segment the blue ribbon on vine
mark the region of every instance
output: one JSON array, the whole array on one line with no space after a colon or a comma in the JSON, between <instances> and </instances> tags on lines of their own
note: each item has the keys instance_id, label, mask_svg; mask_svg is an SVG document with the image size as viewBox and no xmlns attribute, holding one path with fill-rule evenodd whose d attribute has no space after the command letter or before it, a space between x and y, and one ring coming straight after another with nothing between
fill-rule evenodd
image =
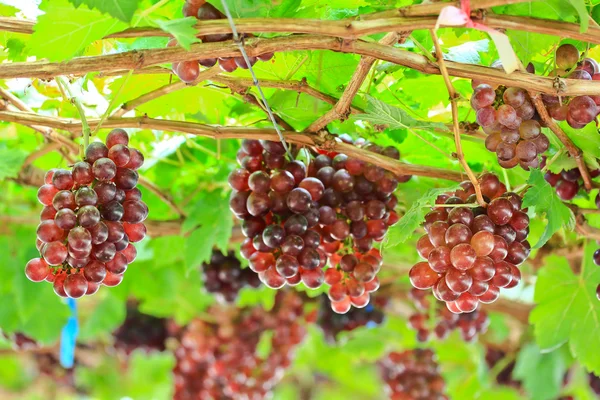
<instances>
[{"instance_id":1,"label":"blue ribbon on vine","mask_svg":"<svg viewBox=\"0 0 600 400\"><path fill-rule=\"evenodd\" d=\"M63 329L61 334L60 353L60 364L65 368L72 368L74 364L76 343L79 328L77 314L77 306L75 300L71 298L67 298L67 304L71 312L71 315Z\"/></svg>"}]
</instances>

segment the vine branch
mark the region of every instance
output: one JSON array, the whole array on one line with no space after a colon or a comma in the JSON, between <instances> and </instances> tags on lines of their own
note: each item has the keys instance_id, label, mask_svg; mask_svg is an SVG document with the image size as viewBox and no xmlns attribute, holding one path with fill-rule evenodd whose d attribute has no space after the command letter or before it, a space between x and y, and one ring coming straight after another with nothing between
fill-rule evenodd
<instances>
[{"instance_id":1,"label":"vine branch","mask_svg":"<svg viewBox=\"0 0 600 400\"><path fill-rule=\"evenodd\" d=\"M450 80L445 63L443 52L439 43L439 40L434 30L430 31L435 48L439 67L449 94L452 114L454 139L456 148L456 157L463 168L474 187L477 200L480 205L485 206L486 204L482 194L478 180L466 161L463 153L460 134L458 110L457 101L459 97Z\"/></svg>"},{"instance_id":2,"label":"vine branch","mask_svg":"<svg viewBox=\"0 0 600 400\"><path fill-rule=\"evenodd\" d=\"M530 90L529 94L535 106L537 111L545 125L553 132L566 148L570 155L570 156L574 158L576 162L586 189L588 191L592 189L592 183L589 171L582 156L582 151L573 142L550 116L539 94L531 91Z\"/></svg>"},{"instance_id":3,"label":"vine branch","mask_svg":"<svg viewBox=\"0 0 600 400\"><path fill-rule=\"evenodd\" d=\"M0 70L0 79L21 78L41 78L48 79L61 75L80 75L92 72L106 72L137 70L147 67L167 63L211 58L240 56L236 43L228 42L193 44L189 51L179 47L131 51L114 54L86 57L78 57L66 62L55 62L41 61L3 64ZM341 41L336 38L314 35L298 35L271 39L251 38L245 41L246 49L250 57L270 52L280 52L300 50L329 50L357 54L383 60L417 70L427 74L441 74L439 67L433 64L424 56L394 47L359 40ZM556 85L555 79L522 72L505 73L499 69L447 61L446 66L448 74L452 76L485 81L494 84L519 87L525 89L548 94L569 96L578 95L600 95L600 81L584 81L572 79L561 79L560 85Z\"/></svg>"},{"instance_id":4,"label":"vine branch","mask_svg":"<svg viewBox=\"0 0 600 400\"><path fill-rule=\"evenodd\" d=\"M312 123L305 131L316 132L325 127L331 122L338 119L345 119L349 112L351 104L353 100L376 60L374 57L361 57L360 61L350 81L346 87L341 97L332 109ZM381 45L391 45L399 40L400 35L396 32L392 32L383 37L379 42Z\"/></svg>"},{"instance_id":5,"label":"vine branch","mask_svg":"<svg viewBox=\"0 0 600 400\"><path fill-rule=\"evenodd\" d=\"M412 175L457 181L462 181L462 173L435 167L408 164L347 144L332 140L325 135L284 131L284 135L289 142L302 145L320 147L326 147L333 151L343 152L348 155L379 166L398 175ZM109 118L103 123L103 128L125 128L150 129L179 132L216 139L238 139L245 138L278 141L278 136L274 129L264 128L231 127L213 126L184 121L175 121L149 118L145 117L137 117L133 118ZM27 126L34 125L41 125L76 133L81 133L81 124L79 120L45 116L35 114L4 111L0 112L0 121L19 123ZM93 128L99 123L99 119L89 119L88 124Z\"/></svg>"}]
</instances>

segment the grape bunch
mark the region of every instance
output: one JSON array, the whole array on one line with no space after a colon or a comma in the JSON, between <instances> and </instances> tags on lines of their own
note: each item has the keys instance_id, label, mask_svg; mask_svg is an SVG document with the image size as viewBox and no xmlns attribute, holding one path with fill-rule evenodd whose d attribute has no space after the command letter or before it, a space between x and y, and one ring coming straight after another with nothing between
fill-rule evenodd
<instances>
[{"instance_id":1,"label":"grape bunch","mask_svg":"<svg viewBox=\"0 0 600 400\"><path fill-rule=\"evenodd\" d=\"M256 400L269 398L272 390L282 377L285 369L289 367L296 347L302 340L305 334L305 329L301 322L303 308L301 299L293 292L279 292L276 297L275 305L272 311L266 311L260 307L241 309L213 309L212 315L217 319L216 323L195 320L187 326L181 334L180 345L175 352L177 363L175 369L175 400L200 399L243 399ZM257 354L257 346L266 331L272 331L271 350L264 359Z\"/></svg>"},{"instance_id":2,"label":"grape bunch","mask_svg":"<svg viewBox=\"0 0 600 400\"><path fill-rule=\"evenodd\" d=\"M379 367L381 375L386 385L385 389L390 399L395 400L446 400L449 398L444 394L445 388L445 382L443 378L440 374L439 366L435 359L435 355L431 349L415 349L401 352L393 352L389 354L379 362Z\"/></svg>"},{"instance_id":3,"label":"grape bunch","mask_svg":"<svg viewBox=\"0 0 600 400\"><path fill-rule=\"evenodd\" d=\"M39 343L35 340L31 338L23 333L19 332L14 332L16 333L8 334L2 331L2 336L11 342L13 348L18 351L28 351L36 349L40 347Z\"/></svg>"},{"instance_id":4,"label":"grape bunch","mask_svg":"<svg viewBox=\"0 0 600 400\"><path fill-rule=\"evenodd\" d=\"M600 95L568 97L560 96L543 95L542 98L550 116L555 120L560 121L567 121L570 127L577 129L581 129L596 119L597 116L600 111ZM600 80L600 67L594 59L590 58L584 58L580 61L581 56L576 47L570 44L563 44L557 50L555 55L556 69L549 74L553 77L559 77L582 80Z\"/></svg>"},{"instance_id":5,"label":"grape bunch","mask_svg":"<svg viewBox=\"0 0 600 400\"><path fill-rule=\"evenodd\" d=\"M95 293L101 284L111 287L120 284L128 265L135 260L137 253L133 243L140 241L146 236L146 228L143 222L148 214L148 208L141 198L142 194L136 186L138 181L137 169L142 166L144 158L140 150L128 147L129 137L123 129L115 129L109 133L106 143L92 142L85 151L85 159L74 164L71 169L57 169L48 171L45 177L45 184L39 188L38 199L44 207L40 216L41 222L38 227L36 245L42 257L31 259L26 265L25 274L31 281L38 282L45 280L52 283L56 294L62 297L77 298Z\"/></svg>"},{"instance_id":6,"label":"grape bunch","mask_svg":"<svg viewBox=\"0 0 600 400\"><path fill-rule=\"evenodd\" d=\"M362 307L368 305L370 294L380 286L376 276L382 263L381 254L372 245L384 239L387 229L400 219L394 210L398 200L393 194L399 182L405 182L409 177L398 177L378 166L337 153L312 155L308 167L299 160L287 161L282 143L245 139L237 156L240 167L229 174L229 183L233 191L230 198L230 208L236 217L242 220L242 232L248 238L241 244L241 255L248 260L250 267L268 287L278 289L287 284L293 286L301 282L309 288L317 289L325 282L330 286L329 294L334 312L345 313L353 306ZM382 148L359 139L354 145L399 160L400 153L393 147ZM352 143L350 136L342 135L341 140ZM323 269L329 261L330 269Z\"/></svg>"},{"instance_id":7,"label":"grape bunch","mask_svg":"<svg viewBox=\"0 0 600 400\"><path fill-rule=\"evenodd\" d=\"M370 302L366 307L357 309L351 309L347 314L338 314L334 312L329 305L327 296L322 295L319 310L317 316L317 323L324 333L325 337L329 342L334 343L341 332L347 332L363 326L372 327L380 324L384 321L385 315L382 310L387 303L387 299L382 297L373 297Z\"/></svg>"},{"instance_id":8,"label":"grape bunch","mask_svg":"<svg viewBox=\"0 0 600 400\"><path fill-rule=\"evenodd\" d=\"M479 183L488 207L482 207L477 204L473 184L464 181L456 192L440 195L435 203L451 207L435 207L425 217L424 228L427 233L418 239L417 248L419 255L425 260L414 265L409 273L410 281L415 288L423 290L431 288L436 299L446 302L448 309L455 313L467 313L475 311L479 303L493 303L499 296L500 288L514 288L522 278L518 266L529 256L530 248L527 238L529 231L529 218L525 211L521 209L521 199L516 193L506 192L506 188L495 175L487 173L481 176Z\"/></svg>"},{"instance_id":9,"label":"grape bunch","mask_svg":"<svg viewBox=\"0 0 600 400\"><path fill-rule=\"evenodd\" d=\"M521 390L522 382L513 377L513 372L516 364L515 360L510 360L510 362L504 366L505 367L496 374L496 381L499 385L508 386ZM495 366L506 358L507 354L503 350L495 348L489 347L486 350L485 360L487 365L490 370L495 368Z\"/></svg>"},{"instance_id":10,"label":"grape bunch","mask_svg":"<svg viewBox=\"0 0 600 400\"><path fill-rule=\"evenodd\" d=\"M226 255L217 250L213 250L210 262L202 264L202 271L204 286L206 290L210 293L216 294L219 300L226 303L231 303L235 301L239 292L243 287L248 286L255 288L260 287L260 281L255 273L248 268L242 269L239 261L235 256L232 250Z\"/></svg>"},{"instance_id":11,"label":"grape bunch","mask_svg":"<svg viewBox=\"0 0 600 400\"><path fill-rule=\"evenodd\" d=\"M486 332L490 322L489 318L486 312L478 309L470 313L456 314L452 312L445 307L440 307L441 302L435 300L433 306L435 310L431 310L432 306L427 291L419 290L413 288L409 295L419 312L412 314L409 318L409 325L417 331L417 340L421 342L425 342L429 340L432 331L438 339L442 340L448 337L451 331L458 329L463 340L467 342L473 342L479 335ZM435 312L435 317L433 321L431 319L431 311Z\"/></svg>"},{"instance_id":12,"label":"grape bunch","mask_svg":"<svg viewBox=\"0 0 600 400\"><path fill-rule=\"evenodd\" d=\"M589 373L589 384L591 388L594 393L600 396L600 377L599 377L592 373Z\"/></svg>"},{"instance_id":13,"label":"grape bunch","mask_svg":"<svg viewBox=\"0 0 600 400\"><path fill-rule=\"evenodd\" d=\"M245 59L241 56L230 58L210 58L198 60L183 61L172 65L172 70L183 82L190 83L194 82L198 78L200 71L200 65L207 67L212 67L218 63L220 68L226 72L232 72L238 68L249 69ZM226 19L225 15L212 5L202 0L187 0L184 6L183 11L185 17L194 17L201 21L205 20ZM232 34L212 34L199 37L203 43L220 42L233 39ZM254 65L258 60L265 61L269 60L275 55L272 53L266 53L253 57L249 56L250 65ZM177 43L175 39L171 39L167 46L169 47L176 46ZM247 34L241 37L250 37L253 35Z\"/></svg>"},{"instance_id":14,"label":"grape bunch","mask_svg":"<svg viewBox=\"0 0 600 400\"><path fill-rule=\"evenodd\" d=\"M142 313L134 302L129 302L127 305L126 317L123 323L112 333L114 340L114 348L121 350L128 354L132 353L136 349L164 351L166 342L169 335L166 319L156 317Z\"/></svg>"},{"instance_id":15,"label":"grape bunch","mask_svg":"<svg viewBox=\"0 0 600 400\"><path fill-rule=\"evenodd\" d=\"M495 88L486 84L478 84L474 81L474 92L471 98L471 106L476 112L476 121L488 135L485 141L485 145L488 150L496 153L499 164L504 168L510 169L519 165L526 170L539 167L539 160L538 155L544 153L549 147L549 140L542 131L535 108L527 92L521 88L499 86Z\"/></svg>"}]
</instances>

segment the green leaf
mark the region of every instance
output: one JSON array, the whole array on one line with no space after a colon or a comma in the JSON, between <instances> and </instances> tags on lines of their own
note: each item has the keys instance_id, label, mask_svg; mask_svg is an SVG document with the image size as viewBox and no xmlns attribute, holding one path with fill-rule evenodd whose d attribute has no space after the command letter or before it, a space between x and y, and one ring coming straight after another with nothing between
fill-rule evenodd
<instances>
[{"instance_id":1,"label":"green leaf","mask_svg":"<svg viewBox=\"0 0 600 400\"><path fill-rule=\"evenodd\" d=\"M441 194L456 190L456 186L449 188L437 188L431 189L422 197L413 203L411 207L396 225L392 226L388 232L386 247L392 247L404 242L410 237L423 221L426 214L431 211L430 207L434 204L436 198Z\"/></svg>"},{"instance_id":2,"label":"green leaf","mask_svg":"<svg viewBox=\"0 0 600 400\"><path fill-rule=\"evenodd\" d=\"M548 400L555 399L559 396L562 386L562 379L566 370L566 363L562 353L559 349L549 353L542 353L538 346L534 343L529 343L522 347L519 352L513 374L514 378L521 380L525 389L531 398L542 400Z\"/></svg>"},{"instance_id":3,"label":"green leaf","mask_svg":"<svg viewBox=\"0 0 600 400\"><path fill-rule=\"evenodd\" d=\"M446 128L444 124L440 123L416 120L412 117L404 110L385 103L371 96L367 96L367 100L368 104L366 110L366 114L360 114L353 117L359 120L364 120L373 123L387 126L391 129L407 129L412 128L429 130L440 129L445 130Z\"/></svg>"},{"instance_id":4,"label":"green leaf","mask_svg":"<svg viewBox=\"0 0 600 400\"><path fill-rule=\"evenodd\" d=\"M17 177L25 159L27 155L25 151L18 149L0 148L0 180L4 180L8 178L15 178Z\"/></svg>"},{"instance_id":5,"label":"green leaf","mask_svg":"<svg viewBox=\"0 0 600 400\"><path fill-rule=\"evenodd\" d=\"M198 34L198 30L194 27L197 22L197 19L192 17L187 17L187 18L168 20L154 20L158 27L164 31L171 34L176 39L178 44L188 51L192 45L190 44L201 42L196 36Z\"/></svg>"},{"instance_id":6,"label":"green leaf","mask_svg":"<svg viewBox=\"0 0 600 400\"><path fill-rule=\"evenodd\" d=\"M64 61L82 53L91 43L104 37L109 34L125 29L127 25L109 16L102 15L98 10L83 8L75 9L73 5L66 0L44 0L39 8L46 13L39 17L28 45L31 54L41 58L46 58L52 61Z\"/></svg>"},{"instance_id":7,"label":"green leaf","mask_svg":"<svg viewBox=\"0 0 600 400\"><path fill-rule=\"evenodd\" d=\"M95 338L102 334L111 332L119 326L125 320L126 312L126 300L112 294L112 292L108 292L102 300L95 307L91 315L86 318L81 325L79 340L90 340Z\"/></svg>"},{"instance_id":8,"label":"green leaf","mask_svg":"<svg viewBox=\"0 0 600 400\"><path fill-rule=\"evenodd\" d=\"M228 243L231 236L233 225L233 219L230 212L227 199L220 193L213 192L205 195L193 206L188 218L184 221L183 228L185 232L201 223L201 226L193 231L186 239L185 244L185 259L188 270L199 267L204 262L209 260L214 246L218 247L221 251L226 252L228 247Z\"/></svg>"},{"instance_id":9,"label":"green leaf","mask_svg":"<svg viewBox=\"0 0 600 400\"><path fill-rule=\"evenodd\" d=\"M546 265L539 271L535 289L535 294L534 298L537 305L530 315L530 321L534 326L536 341L543 351L548 351L560 346L568 341L571 353L579 363L583 365L589 370L600 376L600 359L592 349L597 349L600 345L600 303L596 298L596 288L600 279L600 269L593 262L593 254L596 248L592 243L587 242L583 256L580 275L575 275L566 259L554 256L546 257Z\"/></svg>"},{"instance_id":10,"label":"green leaf","mask_svg":"<svg viewBox=\"0 0 600 400\"><path fill-rule=\"evenodd\" d=\"M571 4L577 11L579 15L580 23L580 32L582 33L587 31L589 24L589 16L585 0L568 0Z\"/></svg>"},{"instance_id":11,"label":"green leaf","mask_svg":"<svg viewBox=\"0 0 600 400\"><path fill-rule=\"evenodd\" d=\"M523 199L523 208L529 207L538 215L545 213L548 223L544 232L538 242L531 248L537 249L544 245L552 235L564 226L568 229L573 229L575 222L574 214L558 197L554 188L544 179L543 175L539 169L531 170L531 173L528 182L530 186Z\"/></svg>"},{"instance_id":12,"label":"green leaf","mask_svg":"<svg viewBox=\"0 0 600 400\"><path fill-rule=\"evenodd\" d=\"M103 13L107 13L112 16L124 22L129 23L138 7L138 0L68 0L77 7L83 4L87 5L90 9L95 8Z\"/></svg>"}]
</instances>

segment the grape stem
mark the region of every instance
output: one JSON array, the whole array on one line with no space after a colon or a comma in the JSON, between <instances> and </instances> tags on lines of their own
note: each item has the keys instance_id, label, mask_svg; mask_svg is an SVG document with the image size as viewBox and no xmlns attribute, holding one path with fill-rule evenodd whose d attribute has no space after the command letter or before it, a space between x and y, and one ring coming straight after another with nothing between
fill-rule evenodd
<instances>
[{"instance_id":1,"label":"grape stem","mask_svg":"<svg viewBox=\"0 0 600 400\"><path fill-rule=\"evenodd\" d=\"M316 132L326 127L331 122L338 119L346 119L350 112L352 102L370 71L377 60L375 57L363 56L360 61L351 79L345 89L342 95L332 109L309 125L306 129L307 132ZM387 45L392 45L406 35L401 35L395 32L392 32L383 37L378 44Z\"/></svg>"},{"instance_id":2,"label":"grape stem","mask_svg":"<svg viewBox=\"0 0 600 400\"><path fill-rule=\"evenodd\" d=\"M73 93L67 81L60 76L57 76L55 79L62 92L69 96L65 99L72 103L76 108L80 116L82 128L83 144L83 151L85 151L89 145L89 139L91 131L86 118L85 111L81 102Z\"/></svg>"},{"instance_id":3,"label":"grape stem","mask_svg":"<svg viewBox=\"0 0 600 400\"><path fill-rule=\"evenodd\" d=\"M221 0L221 3L228 21L231 28L234 43L238 46L239 49L251 75L254 85L259 93L263 104L279 137L279 139L291 161L294 159L292 154L280 129L276 119L266 98L260 86L259 80L256 76L251 62L245 50L243 41L239 36L235 24L228 7L226 0Z\"/></svg>"},{"instance_id":4,"label":"grape stem","mask_svg":"<svg viewBox=\"0 0 600 400\"><path fill-rule=\"evenodd\" d=\"M585 189L589 191L593 188L590 174L583 158L581 149L579 149L554 120L550 116L539 93L529 91L529 94L533 102L540 117L546 126L553 132L566 148L570 155L570 156L574 158L583 180Z\"/></svg>"},{"instance_id":5,"label":"grape stem","mask_svg":"<svg viewBox=\"0 0 600 400\"><path fill-rule=\"evenodd\" d=\"M461 142L457 101L459 97L451 82L445 62L443 53L436 33L434 30L430 30L431 36L435 46L439 69L443 78L448 91L450 100L452 113L454 138L456 149L456 157L463 168L474 187L477 200L480 205L484 207L487 205L483 197L479 183L476 177L466 161L464 155Z\"/></svg>"}]
</instances>

